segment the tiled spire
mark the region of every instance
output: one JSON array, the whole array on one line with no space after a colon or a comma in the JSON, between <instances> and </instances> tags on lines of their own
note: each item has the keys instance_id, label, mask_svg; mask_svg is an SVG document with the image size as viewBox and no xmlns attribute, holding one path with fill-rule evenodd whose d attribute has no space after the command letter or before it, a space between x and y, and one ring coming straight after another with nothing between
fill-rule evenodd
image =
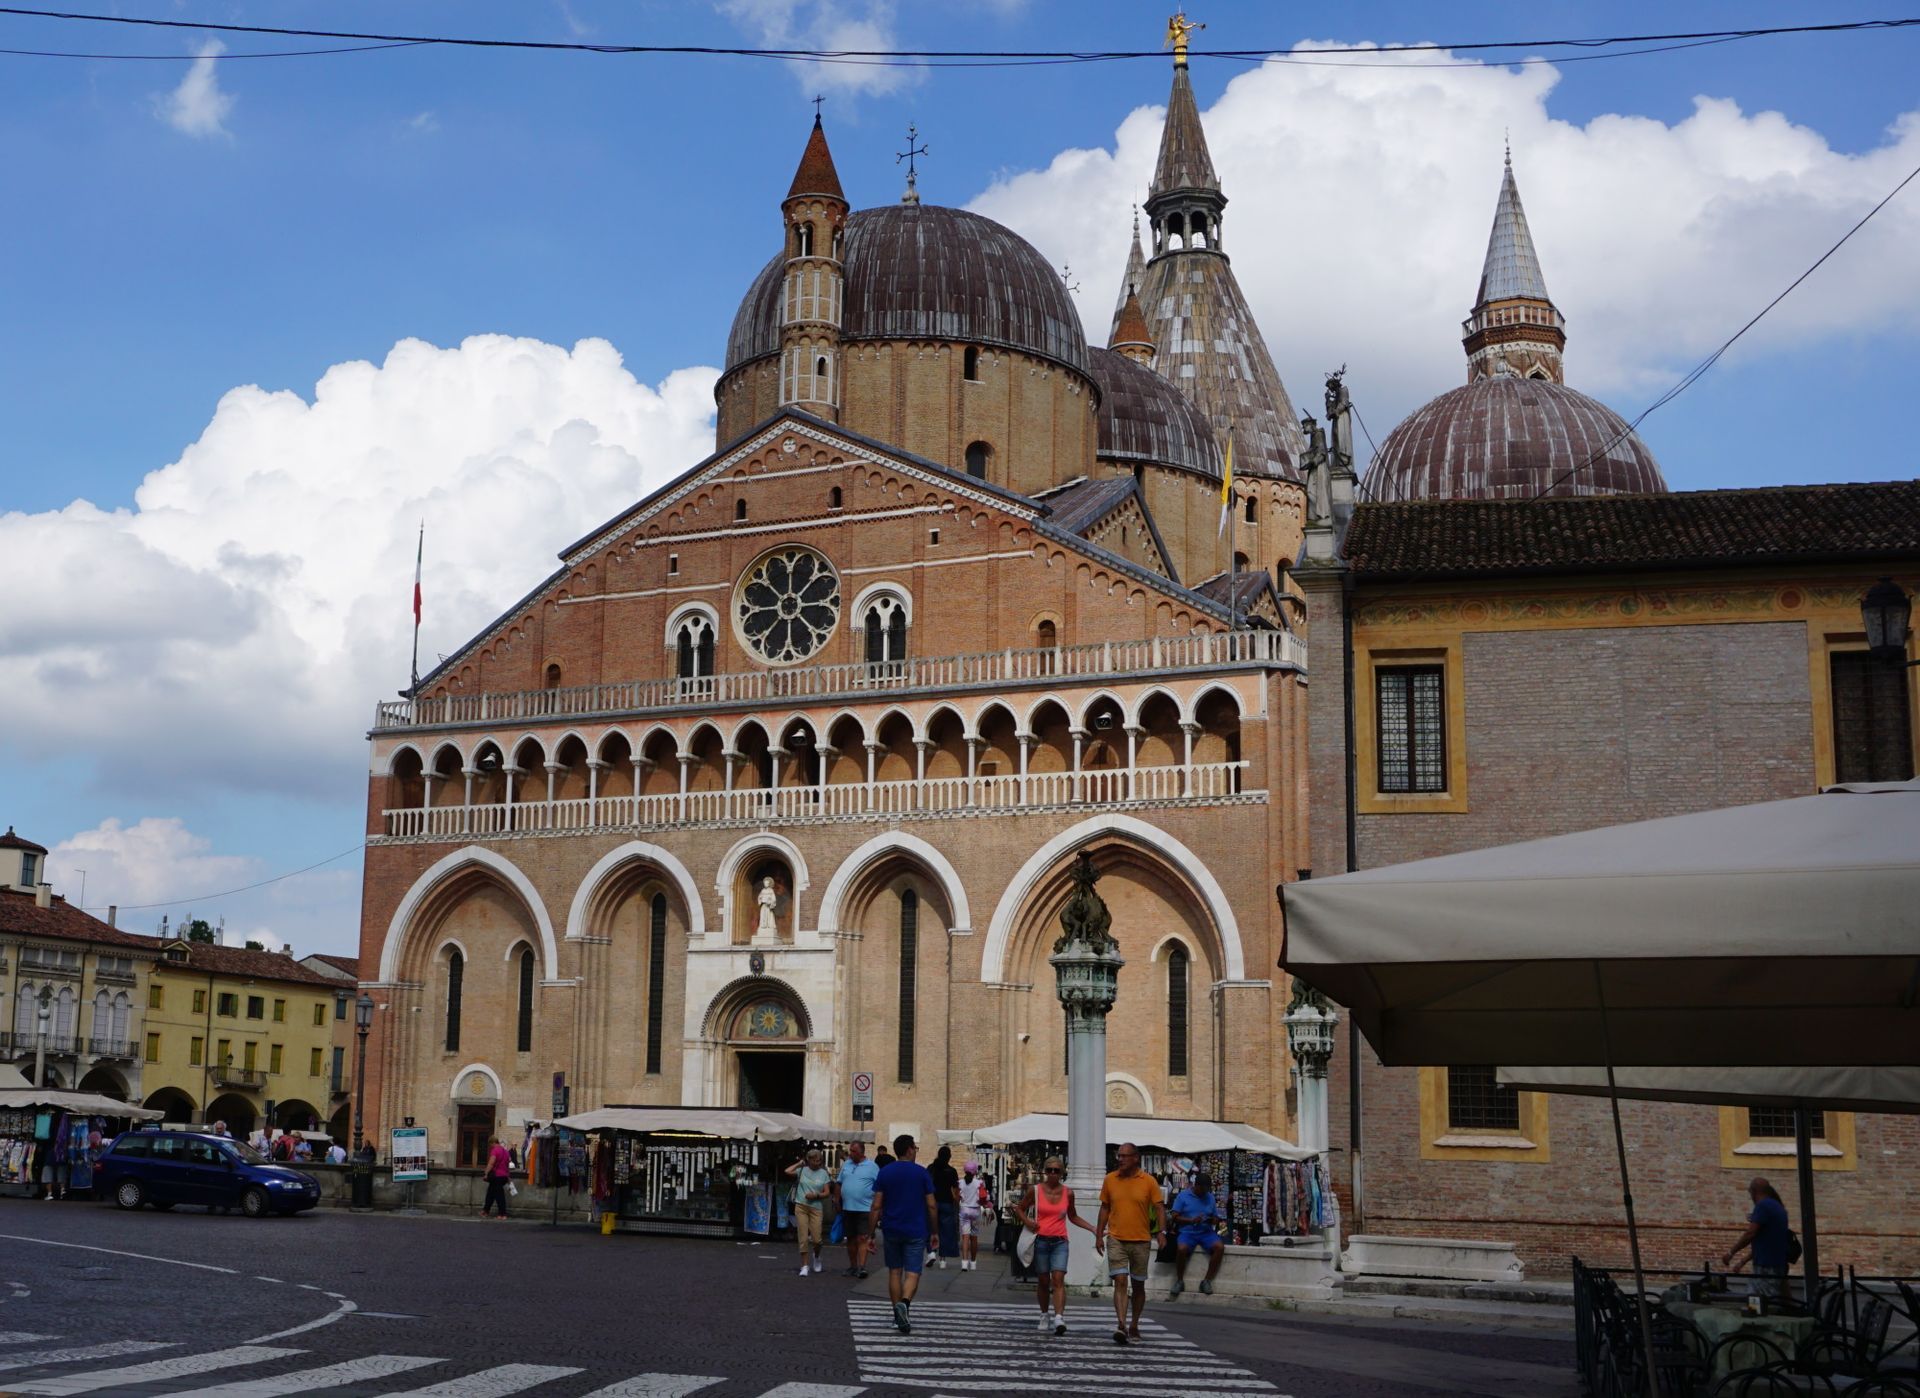
<instances>
[{"instance_id":1,"label":"tiled spire","mask_svg":"<svg viewBox=\"0 0 1920 1398\"><path fill-rule=\"evenodd\" d=\"M1141 285L1145 266L1145 259L1140 239L1139 220L1139 210L1136 204L1133 213L1133 229L1129 252L1121 286L1118 295L1111 329L1116 332L1129 301L1137 305L1136 293Z\"/></svg>"},{"instance_id":2,"label":"tiled spire","mask_svg":"<svg viewBox=\"0 0 1920 1398\"><path fill-rule=\"evenodd\" d=\"M844 201L845 196L824 133L820 117L817 113L811 133L787 195L789 199L805 194L822 195Z\"/></svg>"},{"instance_id":3,"label":"tiled spire","mask_svg":"<svg viewBox=\"0 0 1920 1398\"><path fill-rule=\"evenodd\" d=\"M1176 66L1167 117L1150 196L1159 196L1178 190L1220 190L1220 182L1212 163L1186 66Z\"/></svg>"},{"instance_id":4,"label":"tiled spire","mask_svg":"<svg viewBox=\"0 0 1920 1398\"><path fill-rule=\"evenodd\" d=\"M1463 340L1469 360L1469 380L1509 375L1563 382L1564 320L1548 294L1514 174L1510 147L1506 155L1501 189L1473 310L1464 327Z\"/></svg>"},{"instance_id":5,"label":"tiled spire","mask_svg":"<svg viewBox=\"0 0 1920 1398\"><path fill-rule=\"evenodd\" d=\"M1503 180L1476 299L1478 307L1503 298L1525 297L1545 301L1550 300L1516 183L1509 149L1506 156Z\"/></svg>"}]
</instances>

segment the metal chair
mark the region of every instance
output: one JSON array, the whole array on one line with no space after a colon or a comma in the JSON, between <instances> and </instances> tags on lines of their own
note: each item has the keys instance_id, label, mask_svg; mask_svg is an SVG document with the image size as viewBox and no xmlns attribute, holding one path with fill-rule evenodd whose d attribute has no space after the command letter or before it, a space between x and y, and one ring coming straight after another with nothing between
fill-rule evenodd
<instances>
[{"instance_id":1,"label":"metal chair","mask_svg":"<svg viewBox=\"0 0 1920 1398\"><path fill-rule=\"evenodd\" d=\"M1766 1335L1747 1332L1737 1332L1723 1337L1713 1345L1708 1358L1713 1371L1725 1370L1730 1378L1733 1373L1772 1368L1787 1368L1792 1362L1792 1358L1778 1341Z\"/></svg>"},{"instance_id":2,"label":"metal chair","mask_svg":"<svg viewBox=\"0 0 1920 1398\"><path fill-rule=\"evenodd\" d=\"M1890 1375L1879 1375L1864 1378L1840 1391L1841 1398L1920 1398L1920 1386L1908 1379Z\"/></svg>"},{"instance_id":3,"label":"metal chair","mask_svg":"<svg viewBox=\"0 0 1920 1398\"><path fill-rule=\"evenodd\" d=\"M1723 1377L1711 1390L1712 1398L1805 1398L1809 1395L1833 1395L1835 1391L1830 1381L1820 1376L1795 1375L1786 1365L1768 1365L1731 1372Z\"/></svg>"}]
</instances>

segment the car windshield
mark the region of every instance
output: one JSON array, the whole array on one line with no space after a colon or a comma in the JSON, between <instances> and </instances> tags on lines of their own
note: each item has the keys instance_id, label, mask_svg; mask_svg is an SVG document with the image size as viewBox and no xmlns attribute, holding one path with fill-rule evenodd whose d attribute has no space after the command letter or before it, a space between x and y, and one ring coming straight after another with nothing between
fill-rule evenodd
<instances>
[{"instance_id":1,"label":"car windshield","mask_svg":"<svg viewBox=\"0 0 1920 1398\"><path fill-rule=\"evenodd\" d=\"M267 1158L247 1143L237 1140L223 1140L222 1145L245 1162L256 1164L270 1163Z\"/></svg>"}]
</instances>

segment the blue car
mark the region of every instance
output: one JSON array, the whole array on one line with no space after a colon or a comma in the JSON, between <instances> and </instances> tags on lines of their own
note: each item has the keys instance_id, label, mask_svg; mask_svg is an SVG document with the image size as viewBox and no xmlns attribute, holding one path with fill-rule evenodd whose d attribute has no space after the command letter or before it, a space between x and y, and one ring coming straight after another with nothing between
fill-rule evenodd
<instances>
[{"instance_id":1,"label":"blue car","mask_svg":"<svg viewBox=\"0 0 1920 1398\"><path fill-rule=\"evenodd\" d=\"M119 1135L100 1159L97 1166L98 1186L121 1209L134 1210L148 1204L162 1211L184 1203L224 1210L237 1207L248 1216L288 1215L317 1206L321 1194L314 1177L272 1162L241 1141L199 1132L175 1130L142 1130Z\"/></svg>"}]
</instances>

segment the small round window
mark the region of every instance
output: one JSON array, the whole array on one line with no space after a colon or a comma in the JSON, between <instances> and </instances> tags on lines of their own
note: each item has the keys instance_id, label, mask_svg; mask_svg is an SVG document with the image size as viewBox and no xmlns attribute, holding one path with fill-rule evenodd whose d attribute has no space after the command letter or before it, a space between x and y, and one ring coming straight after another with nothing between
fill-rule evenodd
<instances>
[{"instance_id":1,"label":"small round window","mask_svg":"<svg viewBox=\"0 0 1920 1398\"><path fill-rule=\"evenodd\" d=\"M809 659L821 649L837 625L841 604L839 581L830 563L813 549L795 546L778 549L760 558L741 579L735 599L736 626L744 643L759 659L772 664L793 664Z\"/></svg>"}]
</instances>

